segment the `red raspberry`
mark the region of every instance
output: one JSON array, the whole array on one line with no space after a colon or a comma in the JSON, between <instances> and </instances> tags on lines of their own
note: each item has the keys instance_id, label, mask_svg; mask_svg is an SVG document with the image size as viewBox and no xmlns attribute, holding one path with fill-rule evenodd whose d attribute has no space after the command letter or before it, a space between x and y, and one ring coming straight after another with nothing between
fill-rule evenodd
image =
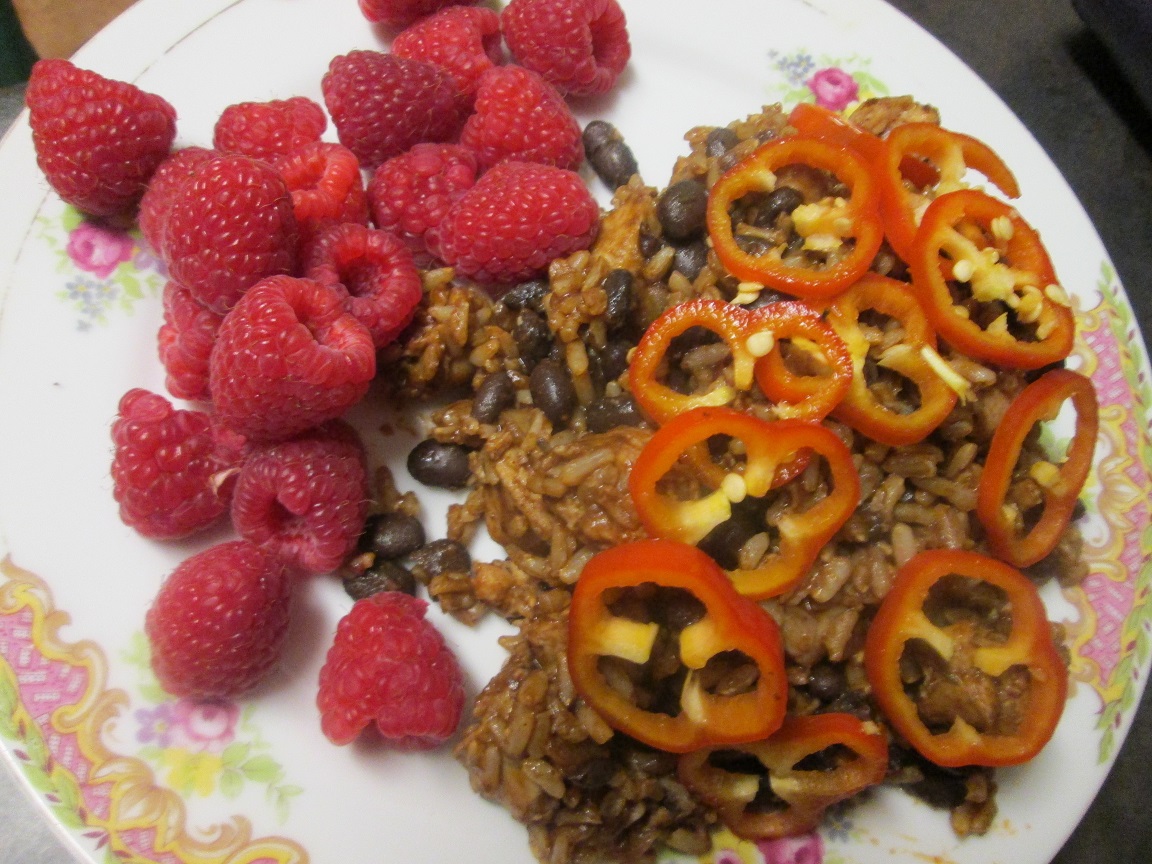
<instances>
[{"instance_id":1,"label":"red raspberry","mask_svg":"<svg viewBox=\"0 0 1152 864\"><path fill-rule=\"evenodd\" d=\"M219 446L210 415L200 411L175 409L165 397L141 389L132 389L120 399L118 415L111 426L115 450L112 465L113 492L122 521L145 536L158 539L176 539L207 527L226 511L232 484L223 482L234 466L234 454Z\"/></svg>"},{"instance_id":2,"label":"red raspberry","mask_svg":"<svg viewBox=\"0 0 1152 864\"><path fill-rule=\"evenodd\" d=\"M307 277L339 289L346 297L345 308L369 329L376 348L381 348L391 343L412 319L423 295L421 278L409 249L397 238L390 233L346 222L328 229L318 237L311 252L307 270Z\"/></svg>"},{"instance_id":3,"label":"red raspberry","mask_svg":"<svg viewBox=\"0 0 1152 864\"><path fill-rule=\"evenodd\" d=\"M38 165L61 199L85 212L97 216L116 216L128 213L139 200L152 173L168 154L176 133L176 112L167 101L127 83L111 80L61 59L39 60L33 67L25 95Z\"/></svg>"},{"instance_id":4,"label":"red raspberry","mask_svg":"<svg viewBox=\"0 0 1152 864\"><path fill-rule=\"evenodd\" d=\"M322 229L335 224L350 222L367 225L369 217L367 196L358 159L349 149L338 144L318 141L304 146L275 163L289 189L300 234L300 246L305 249Z\"/></svg>"},{"instance_id":5,"label":"red raspberry","mask_svg":"<svg viewBox=\"0 0 1152 864\"><path fill-rule=\"evenodd\" d=\"M450 140L460 128L459 93L453 78L438 66L379 52L362 50L335 57L322 81L324 99L337 130L339 140L357 155L363 166L371 168L421 142Z\"/></svg>"},{"instance_id":6,"label":"red raspberry","mask_svg":"<svg viewBox=\"0 0 1152 864\"><path fill-rule=\"evenodd\" d=\"M221 114L214 127L214 148L222 153L239 154L271 162L296 150L305 145L319 140L327 125L327 119L321 106L309 98L297 96L284 100L274 100L267 102L244 102L228 106Z\"/></svg>"},{"instance_id":7,"label":"red raspberry","mask_svg":"<svg viewBox=\"0 0 1152 864\"><path fill-rule=\"evenodd\" d=\"M173 194L167 217L162 252L172 278L182 284L204 305L219 312L228 311L248 288L267 276L292 272L296 266L297 229L290 194L279 172L265 162L238 155L221 155L202 162Z\"/></svg>"},{"instance_id":8,"label":"red raspberry","mask_svg":"<svg viewBox=\"0 0 1152 864\"><path fill-rule=\"evenodd\" d=\"M223 315L205 307L197 301L187 289L170 280L163 290L164 322L158 333L158 354L166 372L166 387L173 396L186 400L209 401L209 358Z\"/></svg>"},{"instance_id":9,"label":"red raspberry","mask_svg":"<svg viewBox=\"0 0 1152 864\"><path fill-rule=\"evenodd\" d=\"M420 264L429 264L426 235L438 226L449 208L461 195L475 184L478 171L476 155L468 148L451 144L418 144L410 150L383 163L372 176L367 191L374 222L379 228L392 232L406 243Z\"/></svg>"},{"instance_id":10,"label":"red raspberry","mask_svg":"<svg viewBox=\"0 0 1152 864\"><path fill-rule=\"evenodd\" d=\"M449 211L435 235L435 244L442 259L463 275L484 283L511 284L543 273L552 260L589 247L598 228L599 208L576 172L539 164L509 161L499 164L483 175L474 187L463 195Z\"/></svg>"},{"instance_id":11,"label":"red raspberry","mask_svg":"<svg viewBox=\"0 0 1152 864\"><path fill-rule=\"evenodd\" d=\"M151 665L163 689L174 696L198 699L238 697L266 679L280 655L289 624L292 580L282 561L245 540L218 544L183 561L163 583L145 618L145 630L151 645Z\"/></svg>"},{"instance_id":12,"label":"red raspberry","mask_svg":"<svg viewBox=\"0 0 1152 864\"><path fill-rule=\"evenodd\" d=\"M359 5L362 12L369 21L391 27L399 27L406 26L420 18L431 14L447 6L464 5L476 2L476 0L359 0Z\"/></svg>"},{"instance_id":13,"label":"red raspberry","mask_svg":"<svg viewBox=\"0 0 1152 864\"><path fill-rule=\"evenodd\" d=\"M500 30L500 17L494 10L484 7L457 7L446 8L414 24L399 34L392 43L392 52L397 56L434 63L449 73L454 78L466 107L473 103L478 80L483 73L504 61Z\"/></svg>"},{"instance_id":14,"label":"red raspberry","mask_svg":"<svg viewBox=\"0 0 1152 864\"><path fill-rule=\"evenodd\" d=\"M375 349L368 329L344 309L344 300L339 291L311 280L276 275L261 282L247 292L221 323L210 359L210 390L218 417L229 428L255 441L286 439L340 415L364 396L375 373Z\"/></svg>"},{"instance_id":15,"label":"red raspberry","mask_svg":"<svg viewBox=\"0 0 1152 864\"><path fill-rule=\"evenodd\" d=\"M236 481L231 510L233 524L242 537L273 553L295 568L314 574L335 570L354 549L366 517L369 491L365 451L357 433L341 421L334 421L286 442L252 447Z\"/></svg>"},{"instance_id":16,"label":"red raspberry","mask_svg":"<svg viewBox=\"0 0 1152 864\"><path fill-rule=\"evenodd\" d=\"M195 173L198 166L215 156L214 151L205 148L192 146L174 152L161 163L150 179L139 206L138 223L144 238L154 252L161 256L163 247L163 233L174 196L182 184Z\"/></svg>"},{"instance_id":17,"label":"red raspberry","mask_svg":"<svg viewBox=\"0 0 1152 864\"><path fill-rule=\"evenodd\" d=\"M581 127L561 95L537 74L518 66L495 67L483 75L479 82L474 113L468 117L460 136L460 143L476 150L482 168L488 168L505 159L541 163L575 170L584 159Z\"/></svg>"},{"instance_id":18,"label":"red raspberry","mask_svg":"<svg viewBox=\"0 0 1152 864\"><path fill-rule=\"evenodd\" d=\"M611 89L630 58L630 45L625 16L616 0L511 0L502 13L501 23L508 46L516 62L538 73L564 93L571 96L588 96L602 94Z\"/></svg>"},{"instance_id":19,"label":"red raspberry","mask_svg":"<svg viewBox=\"0 0 1152 864\"><path fill-rule=\"evenodd\" d=\"M446 741L458 726L464 702L463 677L458 661L435 626L424 617L427 603L402 592L383 591L357 601L338 625L335 639L321 670L317 700L323 733L338 746L352 742L373 720L381 735L398 749L430 749Z\"/></svg>"}]
</instances>

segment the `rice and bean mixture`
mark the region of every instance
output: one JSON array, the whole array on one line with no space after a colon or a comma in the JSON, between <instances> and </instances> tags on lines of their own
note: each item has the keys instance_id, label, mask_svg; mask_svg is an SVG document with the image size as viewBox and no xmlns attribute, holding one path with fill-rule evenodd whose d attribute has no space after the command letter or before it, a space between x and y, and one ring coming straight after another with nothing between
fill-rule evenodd
<instances>
[{"instance_id":1,"label":"rice and bean mixture","mask_svg":"<svg viewBox=\"0 0 1152 864\"><path fill-rule=\"evenodd\" d=\"M703 214L709 186L761 144L788 132L787 114L777 105L722 128L694 128L663 192L633 176L617 189L593 247L553 263L546 279L520 284L498 299L442 269L424 274L425 300L408 335L389 350L397 403L431 405L427 437L408 461L414 477L432 485L467 489L465 500L449 509L446 539L424 544L401 562L358 557L344 569L348 588L420 581L447 612L466 624L495 613L515 625L504 668L481 692L456 751L477 792L503 805L526 826L532 851L542 862L648 861L664 848L694 855L707 853L719 818L677 779L677 758L614 731L576 694L566 664L569 600L582 568L598 551L646 537L626 485L637 455L655 430L629 390L629 356L646 328L666 309L691 298L735 299L741 286L719 264L707 241ZM924 442L906 447L882 446L834 420L823 421L850 449L862 484L859 505L797 587L762 604L779 623L785 645L790 714L845 712L888 728L871 698L861 659L864 634L898 567L924 548L985 549L975 514L976 489L989 441L1011 399L1038 373L997 370L941 346L942 356L971 392ZM991 768L938 768L892 735L887 781L950 813L957 835L985 833L995 816L995 780ZM815 460L794 483L742 509L700 543L724 568L751 567L771 551L775 521L824 494L826 481ZM667 360L669 383L691 393L730 373L728 349L722 341L691 331L676 340ZM868 374L890 408L914 408L916 393L873 361L902 337L897 321L877 316L861 321L870 347ZM788 238L790 206L836 193L829 174L798 167L779 176L777 212L767 230ZM904 122L940 122L935 110L904 97L867 101L851 119L877 136ZM1037 583L1053 578L1072 585L1087 574L1074 524L1049 556L1026 571ZM402 525L420 514L413 494L399 494L385 472L374 524ZM597 123L588 129L589 148L609 175L629 158L612 129ZM471 560L468 543L482 526L507 552L500 561ZM1043 489L1027 477L1013 484L1009 498L1023 513L1042 499ZM904 263L884 245L871 269L906 281ZM752 391L739 395L737 407L771 420L774 406ZM1034 433L1020 464L1046 458ZM749 307L785 299L765 288ZM987 692L990 712L1002 694Z\"/></svg>"}]
</instances>

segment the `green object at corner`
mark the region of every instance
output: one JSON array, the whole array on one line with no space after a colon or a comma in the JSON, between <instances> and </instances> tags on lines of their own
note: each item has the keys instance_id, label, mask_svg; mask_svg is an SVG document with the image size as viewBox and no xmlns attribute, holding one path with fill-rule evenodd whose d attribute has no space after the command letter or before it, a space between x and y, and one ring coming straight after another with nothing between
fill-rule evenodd
<instances>
[{"instance_id":1,"label":"green object at corner","mask_svg":"<svg viewBox=\"0 0 1152 864\"><path fill-rule=\"evenodd\" d=\"M31 68L37 57L27 40L20 25L10 0L0 0L0 86L10 86L27 80Z\"/></svg>"}]
</instances>

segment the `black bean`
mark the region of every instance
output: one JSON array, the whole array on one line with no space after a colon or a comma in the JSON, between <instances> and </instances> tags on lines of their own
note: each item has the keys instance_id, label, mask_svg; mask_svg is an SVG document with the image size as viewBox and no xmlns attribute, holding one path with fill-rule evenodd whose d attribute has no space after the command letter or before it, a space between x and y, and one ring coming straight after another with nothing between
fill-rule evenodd
<instances>
[{"instance_id":1,"label":"black bean","mask_svg":"<svg viewBox=\"0 0 1152 864\"><path fill-rule=\"evenodd\" d=\"M649 259L656 255L664 245L661 239L645 231L641 230L638 240L639 251L644 258Z\"/></svg>"},{"instance_id":2,"label":"black bean","mask_svg":"<svg viewBox=\"0 0 1152 864\"><path fill-rule=\"evenodd\" d=\"M732 518L715 527L698 544L699 548L710 556L724 569L730 570L739 568L739 551L749 539L758 532L758 527L749 520L741 518Z\"/></svg>"},{"instance_id":3,"label":"black bean","mask_svg":"<svg viewBox=\"0 0 1152 864\"><path fill-rule=\"evenodd\" d=\"M545 319L531 309L523 309L514 326L512 335L518 346L525 369L531 371L540 361L549 356L553 346L552 334Z\"/></svg>"},{"instance_id":4,"label":"black bean","mask_svg":"<svg viewBox=\"0 0 1152 864\"><path fill-rule=\"evenodd\" d=\"M802 194L794 188L789 186L779 186L766 196L763 202L758 208L752 223L760 227L771 227L775 224L780 215L791 213L805 201Z\"/></svg>"},{"instance_id":5,"label":"black bean","mask_svg":"<svg viewBox=\"0 0 1152 864\"><path fill-rule=\"evenodd\" d=\"M623 328L629 323L634 302L633 284L634 280L630 271L623 269L617 269L610 272L605 279L603 287L606 295L606 301L605 320L609 330L615 331Z\"/></svg>"},{"instance_id":6,"label":"black bean","mask_svg":"<svg viewBox=\"0 0 1152 864\"><path fill-rule=\"evenodd\" d=\"M578 788L586 790L595 790L607 787L617 771L616 763L611 759L604 757L599 757L579 766L570 778L571 783Z\"/></svg>"},{"instance_id":7,"label":"black bean","mask_svg":"<svg viewBox=\"0 0 1152 864\"><path fill-rule=\"evenodd\" d=\"M842 668L826 663L819 663L810 670L807 688L811 695L823 702L830 702L840 696L845 690L847 685L845 673Z\"/></svg>"},{"instance_id":8,"label":"black bean","mask_svg":"<svg viewBox=\"0 0 1152 864\"><path fill-rule=\"evenodd\" d=\"M690 281L694 281L707 263L708 253L707 244L701 239L686 245L677 247L673 258L673 269L679 272Z\"/></svg>"},{"instance_id":9,"label":"black bean","mask_svg":"<svg viewBox=\"0 0 1152 864\"><path fill-rule=\"evenodd\" d=\"M617 129L609 122L602 120L593 120L584 127L582 134L583 144L587 153L593 152L601 148L613 140L620 137Z\"/></svg>"},{"instance_id":10,"label":"black bean","mask_svg":"<svg viewBox=\"0 0 1152 864\"><path fill-rule=\"evenodd\" d=\"M513 406L516 400L515 387L511 376L507 372L503 371L486 376L477 388L474 398L471 414L479 423L495 424L504 410Z\"/></svg>"},{"instance_id":11,"label":"black bean","mask_svg":"<svg viewBox=\"0 0 1152 864\"><path fill-rule=\"evenodd\" d=\"M447 539L433 540L410 555L413 573L425 582L445 573L468 573L471 568L471 558L467 549L458 541Z\"/></svg>"},{"instance_id":12,"label":"black bean","mask_svg":"<svg viewBox=\"0 0 1152 864\"><path fill-rule=\"evenodd\" d=\"M705 149L706 155L713 158L721 156L735 146L739 140L737 134L732 130L726 127L721 127L711 130L705 140Z\"/></svg>"},{"instance_id":13,"label":"black bean","mask_svg":"<svg viewBox=\"0 0 1152 864\"><path fill-rule=\"evenodd\" d=\"M570 417L576 401L575 391L565 365L551 358L545 358L537 364L530 375L529 388L534 403L545 415L554 426L562 426Z\"/></svg>"},{"instance_id":14,"label":"black bean","mask_svg":"<svg viewBox=\"0 0 1152 864\"><path fill-rule=\"evenodd\" d=\"M344 579L343 585L348 595L356 601L383 591L399 591L409 594L415 594L416 583L413 574L400 564L390 560L378 560L373 566L362 572Z\"/></svg>"},{"instance_id":15,"label":"black bean","mask_svg":"<svg viewBox=\"0 0 1152 864\"><path fill-rule=\"evenodd\" d=\"M665 236L676 241L685 241L693 239L702 233L704 228L708 194L703 182L696 179L686 179L671 185L660 196L657 203L657 215Z\"/></svg>"},{"instance_id":16,"label":"black bean","mask_svg":"<svg viewBox=\"0 0 1152 864\"><path fill-rule=\"evenodd\" d=\"M459 444L439 442L432 439L426 439L414 447L407 458L407 468L415 479L428 486L453 489L464 487L470 475L468 449Z\"/></svg>"},{"instance_id":17,"label":"black bean","mask_svg":"<svg viewBox=\"0 0 1152 864\"><path fill-rule=\"evenodd\" d=\"M368 550L383 558L390 559L402 558L424 544L425 535L422 523L415 517L399 513L387 513L371 517L366 524L363 540Z\"/></svg>"},{"instance_id":18,"label":"black bean","mask_svg":"<svg viewBox=\"0 0 1152 864\"><path fill-rule=\"evenodd\" d=\"M628 355L632 346L625 340L611 340L604 348L595 353L603 380L612 381L620 377L628 367Z\"/></svg>"},{"instance_id":19,"label":"black bean","mask_svg":"<svg viewBox=\"0 0 1152 864\"><path fill-rule=\"evenodd\" d=\"M624 426L638 427L645 423L645 417L630 394L624 394L615 397L603 396L592 401L587 407L587 426L590 431L596 433L605 432L613 428Z\"/></svg>"},{"instance_id":20,"label":"black bean","mask_svg":"<svg viewBox=\"0 0 1152 864\"><path fill-rule=\"evenodd\" d=\"M538 313L542 313L541 301L551 288L546 280L534 280L522 283L511 288L502 296L501 301L508 308L514 311L519 311L523 309L531 309Z\"/></svg>"}]
</instances>

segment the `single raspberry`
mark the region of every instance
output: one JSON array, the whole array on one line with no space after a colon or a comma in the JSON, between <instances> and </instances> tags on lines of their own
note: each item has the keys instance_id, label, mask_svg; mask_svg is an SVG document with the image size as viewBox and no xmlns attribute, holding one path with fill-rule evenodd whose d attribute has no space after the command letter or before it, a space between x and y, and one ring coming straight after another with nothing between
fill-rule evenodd
<instances>
[{"instance_id":1,"label":"single raspberry","mask_svg":"<svg viewBox=\"0 0 1152 864\"><path fill-rule=\"evenodd\" d=\"M241 697L266 678L279 658L289 624L292 579L283 562L248 541L233 541L216 545L185 560L166 578L146 615L145 628L151 647L151 664L162 688L173 696L200 699Z\"/></svg>"},{"instance_id":2,"label":"single raspberry","mask_svg":"<svg viewBox=\"0 0 1152 864\"><path fill-rule=\"evenodd\" d=\"M589 247L598 228L599 208L577 173L540 164L509 161L494 166L452 206L433 238L440 257L460 274L482 283L507 285L544 273L552 260Z\"/></svg>"},{"instance_id":3,"label":"single raspberry","mask_svg":"<svg viewBox=\"0 0 1152 864\"><path fill-rule=\"evenodd\" d=\"M460 135L460 143L476 151L482 168L488 168L505 159L546 164L569 169L577 169L585 156L580 125L561 95L537 74L519 66L504 66L491 69L482 76L479 82L474 111L466 121Z\"/></svg>"},{"instance_id":4,"label":"single raspberry","mask_svg":"<svg viewBox=\"0 0 1152 864\"><path fill-rule=\"evenodd\" d=\"M218 417L227 427L255 441L283 440L340 415L364 396L376 371L375 350L369 330L344 308L344 298L338 290L311 280L276 275L261 282L248 291L222 321L210 359L210 390Z\"/></svg>"},{"instance_id":5,"label":"single raspberry","mask_svg":"<svg viewBox=\"0 0 1152 864\"><path fill-rule=\"evenodd\" d=\"M468 5L477 0L359 0L359 5L362 12L369 21L391 27L404 27L423 17L431 14L447 6Z\"/></svg>"},{"instance_id":6,"label":"single raspberry","mask_svg":"<svg viewBox=\"0 0 1152 864\"><path fill-rule=\"evenodd\" d=\"M500 17L494 10L484 7L451 6L409 26L392 41L392 52L397 56L434 63L450 73L457 85L466 108L470 107L474 99L478 80L484 72L504 62L504 56L500 32Z\"/></svg>"},{"instance_id":7,"label":"single raspberry","mask_svg":"<svg viewBox=\"0 0 1152 864\"><path fill-rule=\"evenodd\" d=\"M32 69L25 95L37 163L60 198L88 214L109 217L130 213L141 197L151 175L168 154L176 134L176 112L167 101L127 83L111 80L61 59L39 60Z\"/></svg>"},{"instance_id":8,"label":"single raspberry","mask_svg":"<svg viewBox=\"0 0 1152 864\"><path fill-rule=\"evenodd\" d=\"M374 51L359 50L335 57L322 81L324 99L337 131L340 142L355 153L364 167L371 168L421 142L440 142L454 138L460 128L459 91L453 78L439 67L429 63Z\"/></svg>"},{"instance_id":9,"label":"single raspberry","mask_svg":"<svg viewBox=\"0 0 1152 864\"><path fill-rule=\"evenodd\" d=\"M219 312L228 311L248 288L267 276L292 272L296 266L297 228L290 195L281 174L265 162L238 155L221 155L200 163L189 178L174 191L168 211L162 253L172 278L182 284L204 305Z\"/></svg>"},{"instance_id":10,"label":"single raspberry","mask_svg":"<svg viewBox=\"0 0 1152 864\"><path fill-rule=\"evenodd\" d=\"M468 148L451 144L418 144L405 153L386 161L375 171L369 183L367 192L374 222L379 228L392 232L406 243L420 265L429 265L427 234L438 226L451 205L476 182L478 163L475 153Z\"/></svg>"},{"instance_id":11,"label":"single raspberry","mask_svg":"<svg viewBox=\"0 0 1152 864\"><path fill-rule=\"evenodd\" d=\"M174 539L186 536L210 525L226 511L232 484L223 481L235 466L234 453L220 447L209 414L200 411L175 409L163 396L138 388L129 391L121 398L118 413L111 430L114 447L112 467L113 491L122 521L145 536L158 539Z\"/></svg>"},{"instance_id":12,"label":"single raspberry","mask_svg":"<svg viewBox=\"0 0 1152 864\"><path fill-rule=\"evenodd\" d=\"M367 327L378 349L390 344L411 321L423 295L422 282L411 253L403 242L388 232L346 222L326 230L317 239L311 251L306 273L309 278L339 289L346 296L345 307Z\"/></svg>"},{"instance_id":13,"label":"single raspberry","mask_svg":"<svg viewBox=\"0 0 1152 864\"><path fill-rule=\"evenodd\" d=\"M239 154L271 162L296 150L305 145L319 140L327 125L327 120L322 107L311 99L298 96L283 100L237 103L224 109L214 126L214 148L222 153Z\"/></svg>"},{"instance_id":14,"label":"single raspberry","mask_svg":"<svg viewBox=\"0 0 1152 864\"><path fill-rule=\"evenodd\" d=\"M336 635L320 673L317 702L321 716L321 728L328 739L338 745L350 743L373 721L381 735L398 749L430 749L446 741L458 726L464 703L463 675L456 658L435 626L424 617L427 602L402 592L384 591L359 600L338 624Z\"/></svg>"},{"instance_id":15,"label":"single raspberry","mask_svg":"<svg viewBox=\"0 0 1152 864\"><path fill-rule=\"evenodd\" d=\"M306 248L320 231L329 226L346 222L367 225L369 219L368 200L359 162L350 149L338 144L318 141L304 146L276 162L275 166L283 176L291 195L302 248Z\"/></svg>"},{"instance_id":16,"label":"single raspberry","mask_svg":"<svg viewBox=\"0 0 1152 864\"><path fill-rule=\"evenodd\" d=\"M334 571L354 549L367 515L369 491L365 452L357 432L340 421L334 421L286 442L253 446L237 478L231 511L233 524L242 537L272 552L297 569L313 574Z\"/></svg>"},{"instance_id":17,"label":"single raspberry","mask_svg":"<svg viewBox=\"0 0 1152 864\"><path fill-rule=\"evenodd\" d=\"M538 73L568 96L588 96L601 94L610 90L627 64L631 51L624 13L616 0L511 0L501 15L502 29L509 48L517 63Z\"/></svg>"},{"instance_id":18,"label":"single raspberry","mask_svg":"<svg viewBox=\"0 0 1152 864\"><path fill-rule=\"evenodd\" d=\"M173 198L182 184L195 173L198 166L217 155L214 151L201 147L191 146L171 153L154 172L141 199L138 214L138 223L145 240L157 255L162 255L163 235Z\"/></svg>"},{"instance_id":19,"label":"single raspberry","mask_svg":"<svg viewBox=\"0 0 1152 864\"><path fill-rule=\"evenodd\" d=\"M158 354L166 373L166 387L173 396L186 400L209 401L209 358L223 315L207 308L198 302L189 290L170 280L163 289L164 322L158 333Z\"/></svg>"}]
</instances>

